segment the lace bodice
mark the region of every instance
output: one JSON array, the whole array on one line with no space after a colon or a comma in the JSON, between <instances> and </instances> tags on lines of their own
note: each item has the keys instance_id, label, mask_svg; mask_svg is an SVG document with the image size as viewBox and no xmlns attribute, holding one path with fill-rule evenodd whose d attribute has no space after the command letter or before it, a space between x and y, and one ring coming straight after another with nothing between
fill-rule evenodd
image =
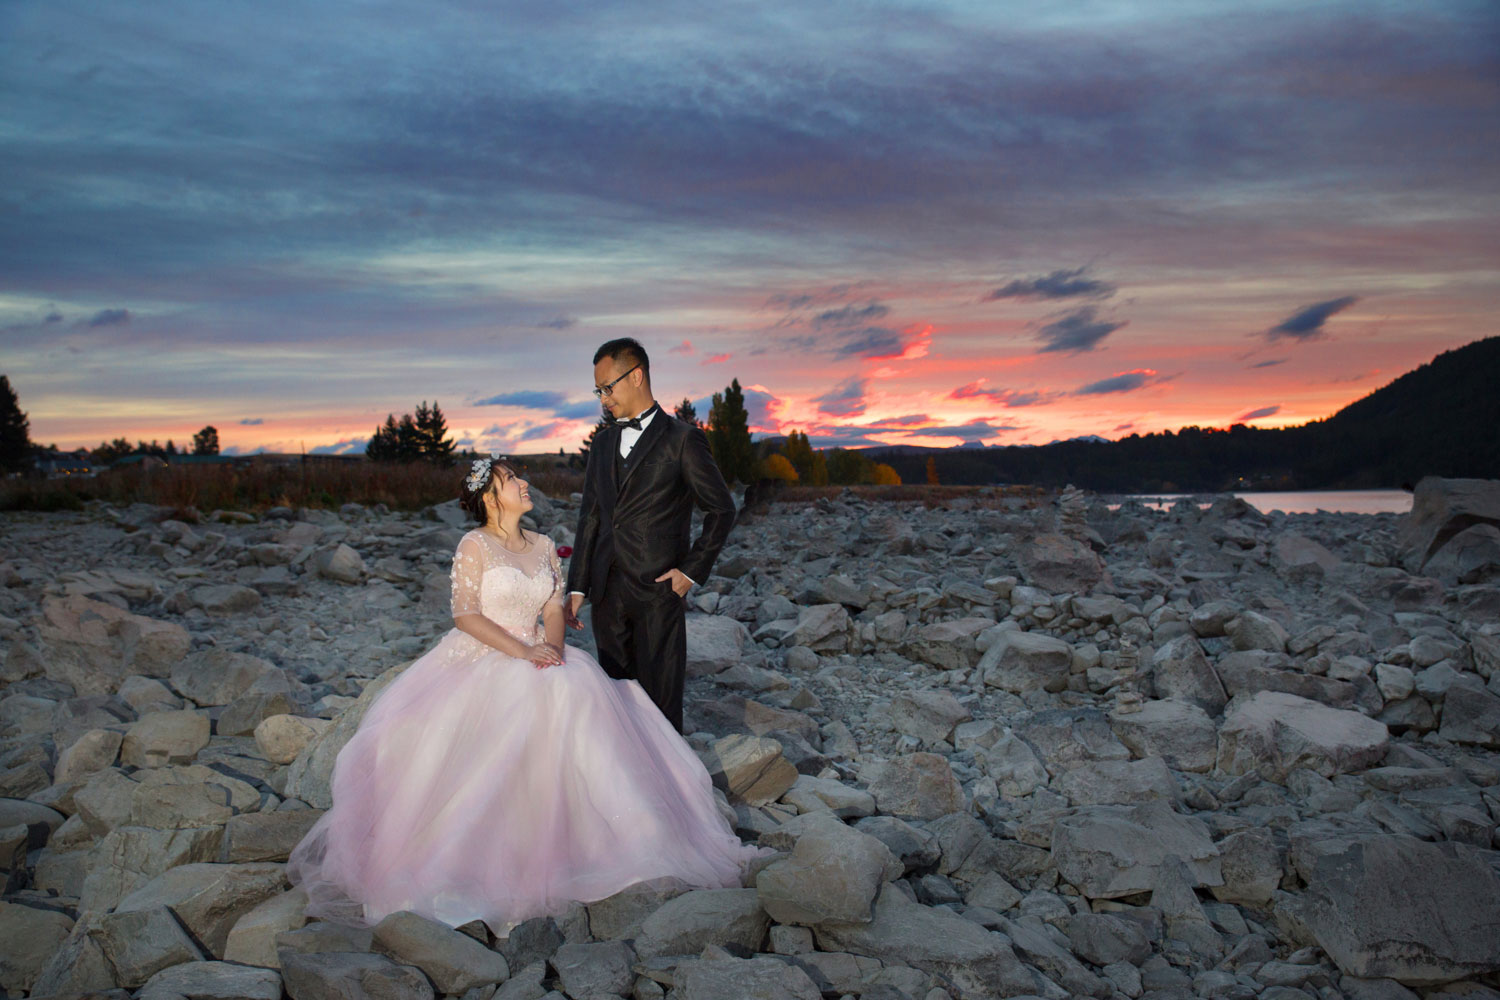
<instances>
[{"instance_id":1,"label":"lace bodice","mask_svg":"<svg viewBox=\"0 0 1500 1000\"><path fill-rule=\"evenodd\" d=\"M547 603L562 605L565 599L565 583L555 545L549 537L529 532L530 546L521 552L510 551L496 537L485 531L477 529L467 533L459 543L452 564L452 615L479 613L504 628L522 642L531 643L539 640L538 618Z\"/></svg>"}]
</instances>

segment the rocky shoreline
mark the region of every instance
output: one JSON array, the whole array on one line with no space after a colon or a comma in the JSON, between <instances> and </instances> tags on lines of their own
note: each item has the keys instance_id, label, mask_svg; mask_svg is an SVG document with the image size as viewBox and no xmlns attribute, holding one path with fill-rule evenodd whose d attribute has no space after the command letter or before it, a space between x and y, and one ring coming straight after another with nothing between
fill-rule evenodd
<instances>
[{"instance_id":1,"label":"rocky shoreline","mask_svg":"<svg viewBox=\"0 0 1500 1000\"><path fill-rule=\"evenodd\" d=\"M213 515L190 525L148 506L0 517L0 986L7 996L522 998L977 1000L1002 997L1500 998L1500 483L1425 480L1411 515L1263 515L1234 497L1158 511L1069 491L1049 503L958 499L941 508L841 498L770 506L742 517L712 577L691 596L687 727L743 837L777 849L739 889L626 894L520 926L498 942L478 923L456 930L404 913L362 932L308 920L283 871L287 853L328 803L331 764L375 694L449 628L447 563L465 526L455 503L408 515L367 508ZM535 526L567 544L577 502L533 493Z\"/></svg>"}]
</instances>

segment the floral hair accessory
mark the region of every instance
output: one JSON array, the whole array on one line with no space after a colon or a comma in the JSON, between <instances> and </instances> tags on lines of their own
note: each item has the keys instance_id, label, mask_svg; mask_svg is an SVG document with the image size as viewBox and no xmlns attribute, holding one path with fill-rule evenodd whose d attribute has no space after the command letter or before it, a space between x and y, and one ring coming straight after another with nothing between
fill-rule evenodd
<instances>
[{"instance_id":1,"label":"floral hair accessory","mask_svg":"<svg viewBox=\"0 0 1500 1000\"><path fill-rule=\"evenodd\" d=\"M470 492L476 492L485 484L491 472L493 460L497 460L499 456L492 453L491 457L475 459L471 466L471 470L465 482L466 489Z\"/></svg>"}]
</instances>

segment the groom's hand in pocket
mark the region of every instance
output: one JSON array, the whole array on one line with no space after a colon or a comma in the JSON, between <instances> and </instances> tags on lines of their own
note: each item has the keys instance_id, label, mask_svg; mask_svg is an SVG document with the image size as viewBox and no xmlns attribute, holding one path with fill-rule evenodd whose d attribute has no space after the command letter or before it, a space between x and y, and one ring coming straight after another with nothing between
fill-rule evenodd
<instances>
[{"instance_id":1,"label":"groom's hand in pocket","mask_svg":"<svg viewBox=\"0 0 1500 1000\"><path fill-rule=\"evenodd\" d=\"M671 581L671 586L675 594L679 597L683 597L693 585L693 581L678 569L674 568L656 578L656 582Z\"/></svg>"}]
</instances>

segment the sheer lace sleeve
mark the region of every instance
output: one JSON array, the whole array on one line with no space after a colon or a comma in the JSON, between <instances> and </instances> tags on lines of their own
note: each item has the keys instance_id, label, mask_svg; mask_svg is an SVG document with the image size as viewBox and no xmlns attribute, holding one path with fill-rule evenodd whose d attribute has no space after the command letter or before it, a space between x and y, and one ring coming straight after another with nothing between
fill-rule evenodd
<instances>
[{"instance_id":1,"label":"sheer lace sleeve","mask_svg":"<svg viewBox=\"0 0 1500 1000\"><path fill-rule=\"evenodd\" d=\"M471 533L460 541L453 559L451 573L451 612L453 617L473 613L481 613L481 583L484 565L484 550L482 540Z\"/></svg>"},{"instance_id":2,"label":"sheer lace sleeve","mask_svg":"<svg viewBox=\"0 0 1500 1000\"><path fill-rule=\"evenodd\" d=\"M549 538L546 557L553 577L553 590L547 600L548 604L564 606L567 599L567 590L566 579L563 573L555 542Z\"/></svg>"}]
</instances>

